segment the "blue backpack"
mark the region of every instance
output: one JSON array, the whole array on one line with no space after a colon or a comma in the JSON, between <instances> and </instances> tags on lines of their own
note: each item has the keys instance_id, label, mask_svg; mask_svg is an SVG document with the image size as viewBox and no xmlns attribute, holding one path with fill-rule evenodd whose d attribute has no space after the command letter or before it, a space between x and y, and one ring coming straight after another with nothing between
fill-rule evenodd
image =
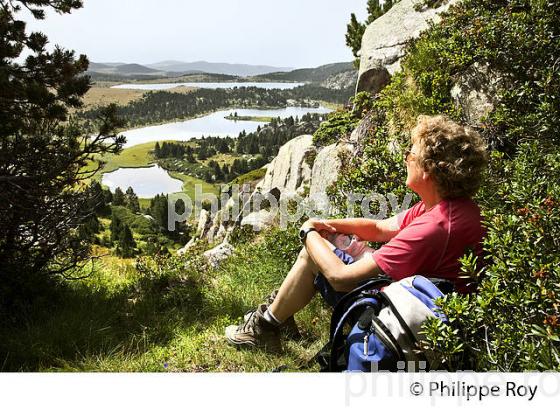
<instances>
[{"instance_id":1,"label":"blue backpack","mask_svg":"<svg viewBox=\"0 0 560 410\"><path fill-rule=\"evenodd\" d=\"M444 295L435 283L447 292L452 288L449 282L437 279L432 281L419 275L393 282L389 279L380 278L369 281L346 295L337 304L332 315L329 342L330 352L323 360L323 370L334 372L339 371L358 371L367 372L384 370L389 371L405 370L410 371L437 369L441 366L441 358L434 352L423 350L419 345L423 338L421 331L423 323L430 317L435 317L447 323L447 318L438 309L434 302L438 298Z\"/></svg>"}]
</instances>

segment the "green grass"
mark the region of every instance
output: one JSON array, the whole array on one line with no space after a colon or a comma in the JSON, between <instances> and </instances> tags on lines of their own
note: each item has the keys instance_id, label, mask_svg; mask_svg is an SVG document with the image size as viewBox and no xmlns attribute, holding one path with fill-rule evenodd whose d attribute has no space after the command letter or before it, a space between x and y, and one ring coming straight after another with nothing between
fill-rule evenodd
<instances>
[{"instance_id":1,"label":"green grass","mask_svg":"<svg viewBox=\"0 0 560 410\"><path fill-rule=\"evenodd\" d=\"M266 354L260 351L238 350L226 343L223 334L225 326L239 322L245 311L256 306L269 293L280 284L300 249L296 233L293 229L287 232L273 230L252 240L245 238L246 243L238 246L234 255L215 271L203 268L198 257L192 254L187 258L125 260L114 257L104 257L94 268L92 275L85 280L69 282L65 289L56 293L57 297L44 298L22 315L22 319L5 328L0 341L2 371L140 371L144 372L185 371L235 371L266 372L282 366L293 372L313 357L326 341L330 316L329 311L318 297L296 317L304 338L298 342L284 340L284 352L279 355Z\"/></svg>"},{"instance_id":2,"label":"green grass","mask_svg":"<svg viewBox=\"0 0 560 410\"><path fill-rule=\"evenodd\" d=\"M203 180L187 175L177 172L170 171L169 174L171 177L179 179L183 182L183 192L187 194L194 202L195 196L195 187L198 183L201 185L203 193L210 193L218 195L220 190L214 184L208 183Z\"/></svg>"},{"instance_id":3,"label":"green grass","mask_svg":"<svg viewBox=\"0 0 560 410\"><path fill-rule=\"evenodd\" d=\"M266 173L266 169L264 168L259 168L239 176L230 182L231 185L235 184L239 184L240 185L253 182L258 180L264 177Z\"/></svg>"},{"instance_id":4,"label":"green grass","mask_svg":"<svg viewBox=\"0 0 560 410\"><path fill-rule=\"evenodd\" d=\"M105 160L107 161L105 166L103 172L110 172L120 168L134 168L145 167L155 162L150 153L155 148L155 141L137 145L125 149L118 155L111 155Z\"/></svg>"}]
</instances>

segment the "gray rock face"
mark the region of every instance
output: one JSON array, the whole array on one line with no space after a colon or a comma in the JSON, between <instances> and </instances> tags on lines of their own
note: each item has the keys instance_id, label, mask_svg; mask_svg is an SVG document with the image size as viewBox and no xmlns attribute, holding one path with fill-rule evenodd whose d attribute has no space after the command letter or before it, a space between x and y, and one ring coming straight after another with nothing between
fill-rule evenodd
<instances>
[{"instance_id":1,"label":"gray rock face","mask_svg":"<svg viewBox=\"0 0 560 410\"><path fill-rule=\"evenodd\" d=\"M361 120L350 136L349 141L350 142L357 145L361 145L363 141L375 131L375 125L373 115L374 117L375 113L369 113Z\"/></svg>"},{"instance_id":2,"label":"gray rock face","mask_svg":"<svg viewBox=\"0 0 560 410\"><path fill-rule=\"evenodd\" d=\"M227 242L224 242L214 248L207 251L202 254L212 268L217 268L220 264L223 261L232 255L234 249L232 245Z\"/></svg>"},{"instance_id":3,"label":"gray rock face","mask_svg":"<svg viewBox=\"0 0 560 410\"><path fill-rule=\"evenodd\" d=\"M204 209L203 208L200 212L199 219L196 231L195 236L200 238L206 235L210 227L211 217L210 213Z\"/></svg>"},{"instance_id":4,"label":"gray rock face","mask_svg":"<svg viewBox=\"0 0 560 410\"><path fill-rule=\"evenodd\" d=\"M303 184L308 182L311 176L311 168L304 160L307 153L316 149L312 143L312 135L301 135L289 141L279 149L278 154L268 166L266 174L264 178L257 186L263 192L268 192L274 188L278 188L282 191L295 191Z\"/></svg>"},{"instance_id":5,"label":"gray rock face","mask_svg":"<svg viewBox=\"0 0 560 410\"><path fill-rule=\"evenodd\" d=\"M339 144L333 144L323 148L317 155L313 165L310 188L310 195L313 196L324 193L328 186L332 184L337 179L342 163L340 156L346 154L351 154L353 151L353 144L341 143Z\"/></svg>"},{"instance_id":6,"label":"gray rock face","mask_svg":"<svg viewBox=\"0 0 560 410\"><path fill-rule=\"evenodd\" d=\"M494 106L494 102L492 96L495 96L497 92L497 87L500 80L498 75L492 73L485 67L475 63L470 69L463 73L457 80L451 90L451 95L455 103L462 111L466 123L474 127L480 126L483 118L493 110Z\"/></svg>"},{"instance_id":7,"label":"gray rock face","mask_svg":"<svg viewBox=\"0 0 560 410\"><path fill-rule=\"evenodd\" d=\"M252 226L254 231L260 231L264 229L273 225L274 224L275 216L274 214L266 210L262 210L255 212L253 212L243 218L240 225L247 225Z\"/></svg>"},{"instance_id":8,"label":"gray rock face","mask_svg":"<svg viewBox=\"0 0 560 410\"><path fill-rule=\"evenodd\" d=\"M416 12L414 5L420 3L420 0L402 0L397 3L385 14L377 19L367 27L363 37L360 55L360 67L356 91L367 91L376 94L388 83L391 75L400 69L400 61L404 54L404 47L408 40L416 37L429 26L429 21L438 21L438 14L446 10L451 5L460 0L450 0L438 8L425 8Z\"/></svg>"}]
</instances>

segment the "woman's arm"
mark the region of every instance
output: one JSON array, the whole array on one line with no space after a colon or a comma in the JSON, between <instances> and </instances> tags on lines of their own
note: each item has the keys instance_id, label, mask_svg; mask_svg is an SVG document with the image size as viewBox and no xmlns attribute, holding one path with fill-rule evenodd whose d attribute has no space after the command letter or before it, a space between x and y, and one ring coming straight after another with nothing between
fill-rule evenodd
<instances>
[{"instance_id":1,"label":"woman's arm","mask_svg":"<svg viewBox=\"0 0 560 410\"><path fill-rule=\"evenodd\" d=\"M337 291L349 291L356 287L359 282L383 274L382 270L378 267L375 261L372 257L367 257L349 265L345 265L332 251L325 241L318 232L311 231L307 235L305 242L305 246L308 253L332 287ZM309 221L303 224L302 228L307 228L312 226Z\"/></svg>"},{"instance_id":2,"label":"woman's arm","mask_svg":"<svg viewBox=\"0 0 560 410\"><path fill-rule=\"evenodd\" d=\"M345 234L354 234L363 240L374 242L387 242L395 236L399 231L399 227L397 215L390 218L382 220L376 220L364 218L351 218L339 219L317 220L312 219L308 221L316 229L320 231L325 230L332 232L337 232Z\"/></svg>"}]
</instances>

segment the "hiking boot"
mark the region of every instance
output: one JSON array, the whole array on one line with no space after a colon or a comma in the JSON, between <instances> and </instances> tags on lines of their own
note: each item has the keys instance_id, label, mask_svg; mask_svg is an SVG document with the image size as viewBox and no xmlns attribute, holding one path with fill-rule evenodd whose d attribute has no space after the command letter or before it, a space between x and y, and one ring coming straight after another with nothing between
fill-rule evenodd
<instances>
[{"instance_id":1,"label":"hiking boot","mask_svg":"<svg viewBox=\"0 0 560 410\"><path fill-rule=\"evenodd\" d=\"M257 347L262 348L269 352L276 353L281 352L281 344L279 327L273 325L266 321L263 316L266 309L266 305L262 304L256 310L251 313L244 323L238 326L234 325L226 327L225 334L228 342L234 345L242 347Z\"/></svg>"},{"instance_id":2,"label":"hiking boot","mask_svg":"<svg viewBox=\"0 0 560 410\"><path fill-rule=\"evenodd\" d=\"M291 316L282 323L279 326L280 333L287 338L294 340L301 340L302 336L299 330L295 321L294 316ZM277 295L278 290L274 290L271 294L266 297L264 305L268 308L272 303ZM247 321L250 316L255 310L251 310L244 314L244 320Z\"/></svg>"}]
</instances>

